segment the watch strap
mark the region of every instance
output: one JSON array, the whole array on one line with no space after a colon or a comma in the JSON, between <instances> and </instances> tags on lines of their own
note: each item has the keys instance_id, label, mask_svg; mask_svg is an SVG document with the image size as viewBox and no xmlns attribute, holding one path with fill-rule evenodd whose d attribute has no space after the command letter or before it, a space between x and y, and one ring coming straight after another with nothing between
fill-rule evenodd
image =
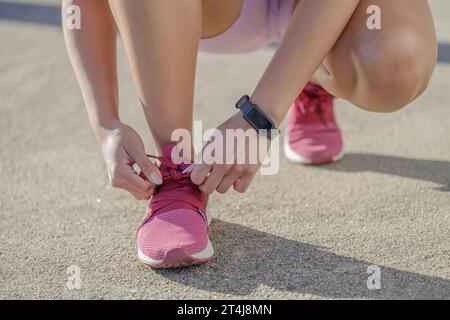
<instances>
[{"instance_id":1,"label":"watch strap","mask_svg":"<svg viewBox=\"0 0 450 320\"><path fill-rule=\"evenodd\" d=\"M272 119L258 106L250 101L250 97L247 95L245 95L239 99L236 103L235 107L241 110L241 112L246 120L248 121L247 117L246 117L249 112L253 109L255 109L270 123L271 127L272 128L257 128L251 121L250 123L254 128L256 130L261 134L261 130L267 130L266 135L269 139L273 138L271 130L276 130L279 134L279 130Z\"/></svg>"}]
</instances>

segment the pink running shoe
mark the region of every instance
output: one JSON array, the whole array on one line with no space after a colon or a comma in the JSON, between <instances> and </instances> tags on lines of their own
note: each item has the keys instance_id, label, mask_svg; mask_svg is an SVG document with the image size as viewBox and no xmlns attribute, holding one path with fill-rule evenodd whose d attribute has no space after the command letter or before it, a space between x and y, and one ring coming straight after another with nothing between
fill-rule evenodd
<instances>
[{"instance_id":1,"label":"pink running shoe","mask_svg":"<svg viewBox=\"0 0 450 320\"><path fill-rule=\"evenodd\" d=\"M340 160L344 156L341 132L336 122L333 109L334 105L334 97L322 88L314 84L308 83L299 95L294 103L291 107L287 127L287 134L285 138L284 147L285 154L288 159L292 161L304 164L324 164Z\"/></svg>"},{"instance_id":2,"label":"pink running shoe","mask_svg":"<svg viewBox=\"0 0 450 320\"><path fill-rule=\"evenodd\" d=\"M146 215L137 233L138 258L143 263L155 268L166 268L196 264L206 262L212 259L214 251L208 236L208 226L211 220L206 214L207 195L201 192L196 185L191 182L189 173L183 173L190 163L184 163L177 165L172 162L171 157L172 150L177 145L168 143L164 148L162 157L158 157L161 163L159 168L163 177L163 184L157 188L149 204Z\"/></svg>"}]
</instances>

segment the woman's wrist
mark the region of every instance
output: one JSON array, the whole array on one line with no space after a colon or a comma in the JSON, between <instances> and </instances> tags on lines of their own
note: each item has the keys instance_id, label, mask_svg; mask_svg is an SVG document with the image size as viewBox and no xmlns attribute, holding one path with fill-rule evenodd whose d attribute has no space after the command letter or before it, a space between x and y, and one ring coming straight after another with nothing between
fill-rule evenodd
<instances>
[{"instance_id":1,"label":"woman's wrist","mask_svg":"<svg viewBox=\"0 0 450 320\"><path fill-rule=\"evenodd\" d=\"M109 135L115 130L119 129L121 125L121 120L117 117L107 117L109 118L95 119L91 120L91 126L93 131L96 138L99 143L102 143L105 137Z\"/></svg>"},{"instance_id":2,"label":"woman's wrist","mask_svg":"<svg viewBox=\"0 0 450 320\"><path fill-rule=\"evenodd\" d=\"M250 96L250 101L258 106L265 113L273 120L277 127L279 127L286 116L286 112L283 107L279 105L276 101L271 101L270 98L259 94L255 91L251 97Z\"/></svg>"}]
</instances>

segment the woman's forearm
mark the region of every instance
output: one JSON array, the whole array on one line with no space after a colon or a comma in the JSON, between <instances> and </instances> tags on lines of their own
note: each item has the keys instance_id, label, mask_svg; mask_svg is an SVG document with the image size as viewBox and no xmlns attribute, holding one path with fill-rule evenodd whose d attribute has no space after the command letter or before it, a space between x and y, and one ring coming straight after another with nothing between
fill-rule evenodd
<instances>
[{"instance_id":1,"label":"woman's forearm","mask_svg":"<svg viewBox=\"0 0 450 320\"><path fill-rule=\"evenodd\" d=\"M299 92L307 83L335 44L357 7L359 0L300 0L287 31L277 51L258 84L251 98L252 102L257 104L270 116L274 119L276 123L280 124L286 115L289 107ZM366 27L362 24L361 28Z\"/></svg>"},{"instance_id":2,"label":"woman's forearm","mask_svg":"<svg viewBox=\"0 0 450 320\"><path fill-rule=\"evenodd\" d=\"M119 120L118 109L118 93L116 55L116 32L114 20L107 0L64 0L62 4L63 26L65 41L68 53L80 86L91 124L97 139L101 139L102 131L109 128L111 124ZM64 24L66 13L66 8L71 5L78 5L81 10L81 29L69 30Z\"/></svg>"}]
</instances>

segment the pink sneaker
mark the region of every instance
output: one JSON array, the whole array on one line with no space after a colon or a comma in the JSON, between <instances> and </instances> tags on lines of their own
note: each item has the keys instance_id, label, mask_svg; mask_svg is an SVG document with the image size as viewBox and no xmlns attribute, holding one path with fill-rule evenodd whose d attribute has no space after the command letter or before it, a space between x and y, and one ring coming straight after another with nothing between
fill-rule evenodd
<instances>
[{"instance_id":1,"label":"pink sneaker","mask_svg":"<svg viewBox=\"0 0 450 320\"><path fill-rule=\"evenodd\" d=\"M291 107L287 127L287 134L285 138L284 147L286 157L292 161L304 164L324 164L340 160L344 156L342 138L340 130L336 122L333 109L334 105L334 97L322 88L313 84L308 83L299 95L294 103Z\"/></svg>"},{"instance_id":2,"label":"pink sneaker","mask_svg":"<svg viewBox=\"0 0 450 320\"><path fill-rule=\"evenodd\" d=\"M164 145L163 156L158 158L161 163L159 168L163 176L163 184L158 187L149 203L146 215L137 233L138 258L143 263L155 268L167 268L194 264L206 262L212 259L214 251L208 236L208 226L211 220L206 214L207 195L201 192L190 180L190 173L182 173L190 165L186 162L179 165L174 164L171 159L171 153L176 144Z\"/></svg>"}]
</instances>

